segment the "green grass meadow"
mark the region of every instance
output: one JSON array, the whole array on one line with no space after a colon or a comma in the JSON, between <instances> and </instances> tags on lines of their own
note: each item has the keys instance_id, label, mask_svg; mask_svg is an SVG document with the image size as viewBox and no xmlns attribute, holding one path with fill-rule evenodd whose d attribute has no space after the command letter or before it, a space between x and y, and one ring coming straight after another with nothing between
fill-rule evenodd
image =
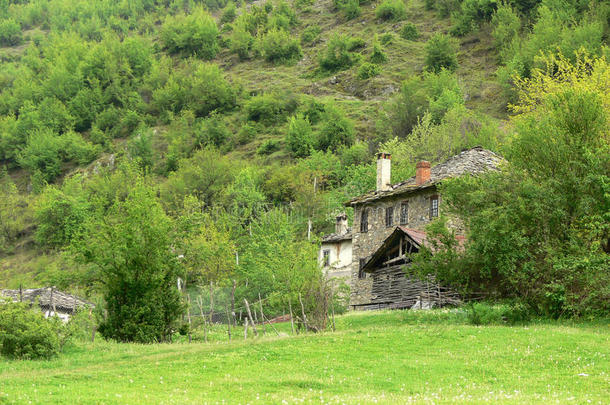
<instances>
[{"instance_id":1,"label":"green grass meadow","mask_svg":"<svg viewBox=\"0 0 610 405\"><path fill-rule=\"evenodd\" d=\"M423 313L405 311L352 313L337 318L337 332L286 336L290 324L280 325L280 338L268 328L266 337L243 339L243 329L234 330L234 340L230 344L219 328L211 337L211 342L182 343L151 345L119 344L98 340L94 343L74 343L59 358L48 361L0 361L0 404L107 404L322 403L345 404L372 403L608 403L610 396L610 328L607 322L594 324L536 323L525 326L473 326L466 324L460 311L435 310Z\"/></svg>"}]
</instances>

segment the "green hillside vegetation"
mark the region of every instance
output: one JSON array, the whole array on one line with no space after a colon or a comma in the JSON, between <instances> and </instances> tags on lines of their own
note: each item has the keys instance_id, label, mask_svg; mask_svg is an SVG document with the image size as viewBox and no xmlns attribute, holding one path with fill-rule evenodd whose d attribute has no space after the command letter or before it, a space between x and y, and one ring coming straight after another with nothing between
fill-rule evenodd
<instances>
[{"instance_id":1,"label":"green hillside vegetation","mask_svg":"<svg viewBox=\"0 0 610 405\"><path fill-rule=\"evenodd\" d=\"M481 145L515 161L511 176L530 170L524 151L550 146L557 130L562 148L556 155L538 155L531 189L513 190L509 176L481 186L462 207L469 213L482 211L477 203L498 192L541 196L556 215L541 224L528 217L530 205L515 207L513 225L489 251L482 242L469 251L469 267L451 262L456 268L476 270L453 282L469 281L467 288L490 288L498 298L521 299L535 312L558 317L602 314L608 312L608 175L608 48L610 7L604 1L517 0L387 1L273 1L248 3L219 1L170 1L0 0L0 193L0 283L4 287L52 285L81 292L112 306L112 296L126 290L142 292L130 305L137 309L154 296L167 298L166 319L146 319L159 328L136 341L165 340L183 306L165 293L178 273L189 287L238 281L237 299L268 299L277 315L288 301L297 306L300 294L313 312L325 288L317 270L316 245L306 240L309 220L314 240L329 229L347 199L375 188L374 153L382 149L393 153L393 181L413 175L415 161L425 158L435 164L466 148ZM553 170L560 161L592 168L573 172L588 178L579 188L573 176ZM536 277L536 293L527 290L532 266L542 272L552 269L562 277ZM514 247L542 246L523 255L499 249L510 241ZM485 218L477 217L472 224L480 242L485 240ZM109 330L107 336L132 341L135 332L125 331ZM145 287L124 281L134 274L150 281ZM558 65L573 73L574 81L556 75ZM591 279L573 279L585 269L599 275ZM570 115L572 121L562 120L562 110L587 112ZM572 187L567 201L560 198L565 185ZM104 322L122 326L121 314ZM536 182L551 173L557 183ZM504 283L517 273L519 283ZM574 95L565 94L578 81ZM561 231L565 238L547 238Z\"/></svg>"},{"instance_id":2,"label":"green hillside vegetation","mask_svg":"<svg viewBox=\"0 0 610 405\"><path fill-rule=\"evenodd\" d=\"M142 345L98 341L73 343L62 358L48 361L0 361L1 396L4 403L94 403L121 404L231 402L266 403L431 403L538 403L542 402L603 404L607 397L608 369L608 325L543 323L526 326L474 326L464 323L459 312L443 310L354 313L337 318L337 332L287 337L270 336L244 341L240 334L230 343L226 343L226 331L219 330L214 337L225 342L210 343ZM289 324L277 324L283 334L290 329Z\"/></svg>"}]
</instances>

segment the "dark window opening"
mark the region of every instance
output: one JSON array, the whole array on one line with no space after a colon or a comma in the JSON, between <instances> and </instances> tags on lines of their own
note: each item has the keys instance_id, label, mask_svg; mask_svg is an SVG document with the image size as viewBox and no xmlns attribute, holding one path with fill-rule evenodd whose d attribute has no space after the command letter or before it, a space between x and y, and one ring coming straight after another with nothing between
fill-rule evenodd
<instances>
[{"instance_id":1,"label":"dark window opening","mask_svg":"<svg viewBox=\"0 0 610 405\"><path fill-rule=\"evenodd\" d=\"M323 266L326 267L330 265L330 250L323 250Z\"/></svg>"},{"instance_id":2,"label":"dark window opening","mask_svg":"<svg viewBox=\"0 0 610 405\"><path fill-rule=\"evenodd\" d=\"M361 216L360 231L364 233L368 231L368 209L364 209L362 212Z\"/></svg>"},{"instance_id":3,"label":"dark window opening","mask_svg":"<svg viewBox=\"0 0 610 405\"><path fill-rule=\"evenodd\" d=\"M400 224L403 225L408 224L408 202L402 202L400 208Z\"/></svg>"},{"instance_id":4,"label":"dark window opening","mask_svg":"<svg viewBox=\"0 0 610 405\"><path fill-rule=\"evenodd\" d=\"M389 227L393 225L393 207L386 207L385 213L386 217L385 219L386 227Z\"/></svg>"},{"instance_id":5,"label":"dark window opening","mask_svg":"<svg viewBox=\"0 0 610 405\"><path fill-rule=\"evenodd\" d=\"M439 197L437 196L432 196L430 202L430 218L435 218L439 216Z\"/></svg>"},{"instance_id":6,"label":"dark window opening","mask_svg":"<svg viewBox=\"0 0 610 405\"><path fill-rule=\"evenodd\" d=\"M366 274L363 270L364 267L367 261L365 257L364 259L359 259L359 268L358 277L359 279L363 279L366 278Z\"/></svg>"}]
</instances>

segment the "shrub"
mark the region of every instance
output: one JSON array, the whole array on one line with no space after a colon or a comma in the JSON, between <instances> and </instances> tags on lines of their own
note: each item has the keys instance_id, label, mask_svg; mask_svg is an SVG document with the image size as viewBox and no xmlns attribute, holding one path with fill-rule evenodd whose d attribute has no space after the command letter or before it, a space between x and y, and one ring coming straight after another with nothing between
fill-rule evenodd
<instances>
[{"instance_id":1,"label":"shrub","mask_svg":"<svg viewBox=\"0 0 610 405\"><path fill-rule=\"evenodd\" d=\"M245 60L250 58L250 53L253 47L255 41L253 35L245 28L243 24L236 23L233 31L230 38L230 50L238 55L240 60Z\"/></svg>"},{"instance_id":2,"label":"shrub","mask_svg":"<svg viewBox=\"0 0 610 405\"><path fill-rule=\"evenodd\" d=\"M521 26L521 22L519 17L509 4L501 4L493 15L492 20L493 31L492 34L496 47L500 50L502 50L510 45L515 37L517 36Z\"/></svg>"},{"instance_id":3,"label":"shrub","mask_svg":"<svg viewBox=\"0 0 610 405\"><path fill-rule=\"evenodd\" d=\"M315 141L311 125L308 119L302 114L298 114L290 118L286 139L286 143L292 155L298 158L308 157L313 149Z\"/></svg>"},{"instance_id":4,"label":"shrub","mask_svg":"<svg viewBox=\"0 0 610 405\"><path fill-rule=\"evenodd\" d=\"M385 53L384 53L380 44L377 39L378 38L375 38L373 44L373 48L372 52L370 56L370 62L374 64L379 64L383 63L387 61L387 57Z\"/></svg>"},{"instance_id":5,"label":"shrub","mask_svg":"<svg viewBox=\"0 0 610 405\"><path fill-rule=\"evenodd\" d=\"M413 23L409 22L403 26L400 32L400 36L405 39L408 40L412 41L418 38L419 34L416 27Z\"/></svg>"},{"instance_id":6,"label":"shrub","mask_svg":"<svg viewBox=\"0 0 610 405\"><path fill-rule=\"evenodd\" d=\"M389 33L384 33L380 38L380 42L382 45L386 45L391 44L394 40L394 36L392 33L388 32Z\"/></svg>"},{"instance_id":7,"label":"shrub","mask_svg":"<svg viewBox=\"0 0 610 405\"><path fill-rule=\"evenodd\" d=\"M453 39L446 35L439 33L437 33L430 39L426 45L426 57L425 62L427 70L439 72L444 68L450 71L455 71L458 66L456 48L456 46Z\"/></svg>"},{"instance_id":8,"label":"shrub","mask_svg":"<svg viewBox=\"0 0 610 405\"><path fill-rule=\"evenodd\" d=\"M197 138L199 146L213 145L218 147L225 143L227 139L231 136L231 133L225 124L221 116L213 113L210 117L203 120L197 134Z\"/></svg>"},{"instance_id":9,"label":"shrub","mask_svg":"<svg viewBox=\"0 0 610 405\"><path fill-rule=\"evenodd\" d=\"M0 45L8 46L12 46L17 45L22 42L22 34L21 27L19 23L13 19L7 19L0 22Z\"/></svg>"},{"instance_id":10,"label":"shrub","mask_svg":"<svg viewBox=\"0 0 610 405\"><path fill-rule=\"evenodd\" d=\"M301 43L305 45L311 45L315 43L315 42L318 38L321 31L320 27L318 25L314 25L308 27L304 29L301 35Z\"/></svg>"},{"instance_id":11,"label":"shrub","mask_svg":"<svg viewBox=\"0 0 610 405\"><path fill-rule=\"evenodd\" d=\"M289 63L300 59L302 56L301 48L297 39L292 37L289 33L281 29L272 29L262 38L262 49L265 59L270 62L277 63Z\"/></svg>"},{"instance_id":12,"label":"shrub","mask_svg":"<svg viewBox=\"0 0 610 405\"><path fill-rule=\"evenodd\" d=\"M347 46L348 51L352 52L365 47L366 43L364 39L360 37L350 37L348 41L348 48Z\"/></svg>"},{"instance_id":13,"label":"shrub","mask_svg":"<svg viewBox=\"0 0 610 405\"><path fill-rule=\"evenodd\" d=\"M257 134L259 131L258 125L254 123L245 123L240 129L236 135L234 142L239 145L243 145L248 143L255 139Z\"/></svg>"},{"instance_id":14,"label":"shrub","mask_svg":"<svg viewBox=\"0 0 610 405\"><path fill-rule=\"evenodd\" d=\"M39 172L44 180L48 182L53 180L61 173L61 152L64 146L59 137L48 131L37 131L29 136L26 146L20 153L18 157L18 163L32 174Z\"/></svg>"},{"instance_id":15,"label":"shrub","mask_svg":"<svg viewBox=\"0 0 610 405\"><path fill-rule=\"evenodd\" d=\"M473 325L482 325L499 324L503 323L503 313L506 308L499 306L493 306L486 303L473 303L468 307L467 318L469 323Z\"/></svg>"},{"instance_id":16,"label":"shrub","mask_svg":"<svg viewBox=\"0 0 610 405\"><path fill-rule=\"evenodd\" d=\"M353 65L357 61L358 57L350 51L351 45L351 40L347 37L334 34L329 41L326 50L319 56L320 69L330 72L334 72L347 69Z\"/></svg>"},{"instance_id":17,"label":"shrub","mask_svg":"<svg viewBox=\"0 0 610 405\"><path fill-rule=\"evenodd\" d=\"M378 19L385 20L399 21L406 18L407 9L405 4L403 0L384 0L376 9L376 16Z\"/></svg>"},{"instance_id":18,"label":"shrub","mask_svg":"<svg viewBox=\"0 0 610 405\"><path fill-rule=\"evenodd\" d=\"M217 65L205 63L193 63L183 70L177 72L160 88L153 92L153 106L160 111L170 111L174 113L178 113L183 110L191 110L199 117L204 117L215 111L227 111L235 107L237 96L236 89L226 80L223 73Z\"/></svg>"},{"instance_id":19,"label":"shrub","mask_svg":"<svg viewBox=\"0 0 610 405\"><path fill-rule=\"evenodd\" d=\"M294 111L295 106L292 106L282 99L280 95L274 94L262 94L253 97L247 102L244 108L248 120L258 122L272 123L281 120L286 112Z\"/></svg>"},{"instance_id":20,"label":"shrub","mask_svg":"<svg viewBox=\"0 0 610 405\"><path fill-rule=\"evenodd\" d=\"M257 149L257 154L262 155L268 155L273 153L281 149L281 142L277 140L270 139L263 142Z\"/></svg>"},{"instance_id":21,"label":"shrub","mask_svg":"<svg viewBox=\"0 0 610 405\"><path fill-rule=\"evenodd\" d=\"M360 16L361 14L361 10L359 0L347 0L341 7L344 14L347 20L351 20Z\"/></svg>"},{"instance_id":22,"label":"shrub","mask_svg":"<svg viewBox=\"0 0 610 405\"><path fill-rule=\"evenodd\" d=\"M54 319L46 319L42 313L36 309L30 309L29 304L21 303L0 303L0 352L4 357L19 359L40 359L53 357L59 354L61 347L58 332L61 321Z\"/></svg>"},{"instance_id":23,"label":"shrub","mask_svg":"<svg viewBox=\"0 0 610 405\"><path fill-rule=\"evenodd\" d=\"M220 19L220 23L223 24L230 23L234 21L236 17L237 16L235 3L231 2L229 2L225 8L224 7L223 13Z\"/></svg>"},{"instance_id":24,"label":"shrub","mask_svg":"<svg viewBox=\"0 0 610 405\"><path fill-rule=\"evenodd\" d=\"M342 146L351 146L354 142L354 126L350 119L348 119L338 107L332 106L328 106L324 114L324 120L319 134L318 145L318 149L326 151L327 150L336 151Z\"/></svg>"},{"instance_id":25,"label":"shrub","mask_svg":"<svg viewBox=\"0 0 610 405\"><path fill-rule=\"evenodd\" d=\"M68 245L77 234L82 230L83 224L89 216L89 206L78 184L79 178L69 178L61 189L54 186L46 187L40 198L36 203L34 207L34 216L37 226L35 234L35 239L38 244L50 248L60 248Z\"/></svg>"},{"instance_id":26,"label":"shrub","mask_svg":"<svg viewBox=\"0 0 610 405\"><path fill-rule=\"evenodd\" d=\"M361 64L358 70L358 77L361 79L367 79L376 76L380 73L381 69L379 65L373 63L365 62Z\"/></svg>"},{"instance_id":27,"label":"shrub","mask_svg":"<svg viewBox=\"0 0 610 405\"><path fill-rule=\"evenodd\" d=\"M452 33L459 35L464 35L471 31L475 26L485 21L489 21L497 6L497 0L464 0L461 4L461 8L457 24L452 29Z\"/></svg>"},{"instance_id":28,"label":"shrub","mask_svg":"<svg viewBox=\"0 0 610 405\"><path fill-rule=\"evenodd\" d=\"M197 8L192 14L176 16L168 16L160 31L160 36L161 40L170 53L176 53L183 52L190 55L194 55L202 57L206 59L213 59L216 55L219 49L217 37L219 33L215 20L206 12L201 8Z\"/></svg>"}]
</instances>

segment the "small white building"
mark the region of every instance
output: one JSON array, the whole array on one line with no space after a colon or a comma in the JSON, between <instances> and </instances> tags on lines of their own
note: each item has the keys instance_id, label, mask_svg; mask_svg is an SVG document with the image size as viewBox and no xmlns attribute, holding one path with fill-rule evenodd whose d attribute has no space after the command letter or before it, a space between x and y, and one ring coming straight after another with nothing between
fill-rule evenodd
<instances>
[{"instance_id":1,"label":"small white building","mask_svg":"<svg viewBox=\"0 0 610 405\"><path fill-rule=\"evenodd\" d=\"M319 255L319 262L327 277L332 278L342 278L349 280L351 274L352 256L352 232L348 226L347 217L344 213L336 217L335 233L324 236L322 239Z\"/></svg>"}]
</instances>

